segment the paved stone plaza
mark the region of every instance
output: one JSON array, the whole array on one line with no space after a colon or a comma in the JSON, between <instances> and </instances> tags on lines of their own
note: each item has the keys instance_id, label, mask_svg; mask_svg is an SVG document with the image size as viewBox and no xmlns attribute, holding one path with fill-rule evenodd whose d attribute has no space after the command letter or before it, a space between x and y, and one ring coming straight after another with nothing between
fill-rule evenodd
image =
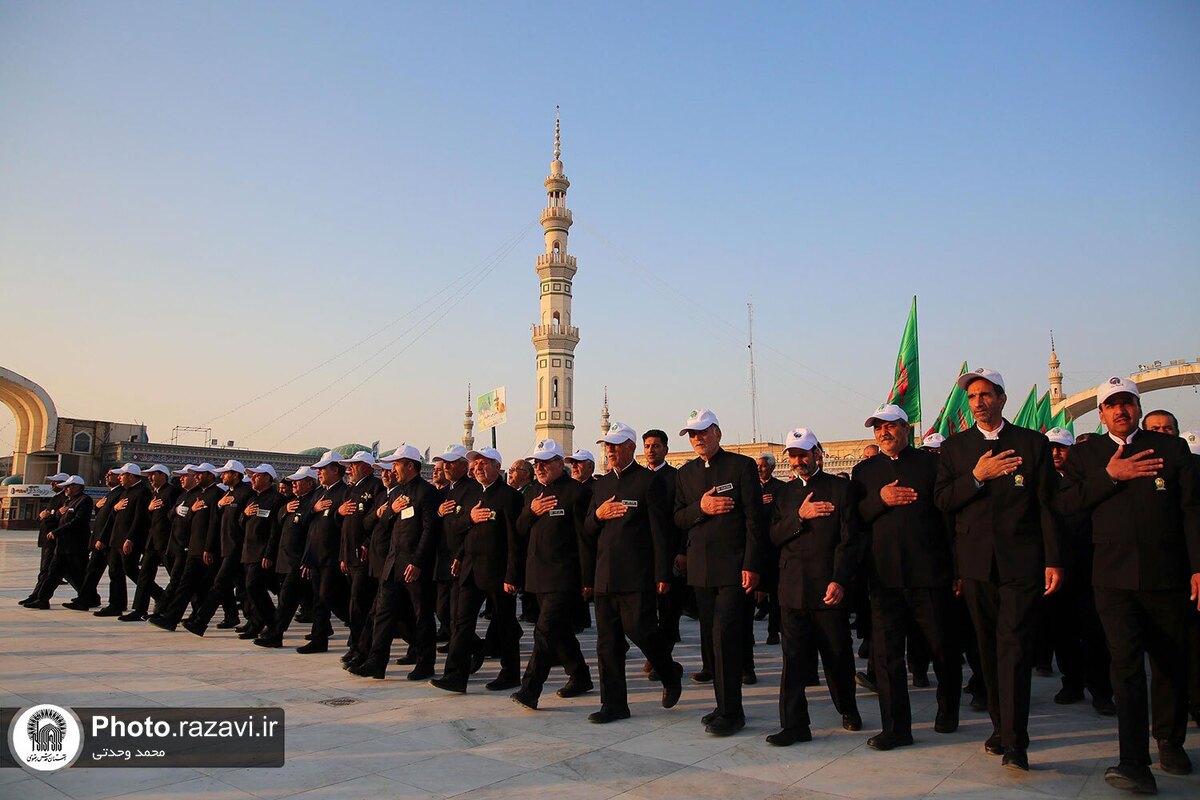
<instances>
[{"instance_id":1,"label":"paved stone plaza","mask_svg":"<svg viewBox=\"0 0 1200 800\"><path fill-rule=\"evenodd\" d=\"M451 695L402 679L407 668L395 667L385 682L352 677L340 669L337 653L303 656L289 650L263 650L216 629L203 639L61 609L71 592L61 588L51 611L29 611L16 605L33 584L38 556L33 533L0 532L0 703L7 707L49 702L72 706L282 706L286 713L287 765L280 769L69 769L43 778L20 769L0 769L0 797L21 800L48 798L203 798L214 800L292 796L330 798L553 798L559 800L623 797L664 800L718 797L739 800L822 798L970 798L1123 797L1103 783L1103 769L1116 761L1115 720L1098 717L1087 703L1062 708L1051 703L1059 679L1034 677L1030 774L1011 773L981 747L990 729L986 716L964 708L959 732L944 736L932 732L934 690L913 690L916 746L885 753L872 752L865 743L880 722L875 696L859 692L864 731L844 733L823 686L808 690L814 718L814 742L779 749L764 744L763 737L777 728L776 696L780 665L779 647L757 646L759 685L746 688L748 726L737 736L716 739L705 734L698 718L713 707L711 688L686 681L680 705L668 712L659 706L659 686L643 679L635 649L629 661L632 719L604 726L588 724L585 715L599 706L598 694L563 701L552 693L562 682L561 670L553 674L539 712L524 711L473 681L466 696ZM1154 768L1161 796L1200 797L1200 776L1171 777ZM697 625L685 619L685 640L675 651L689 673L699 667ZM583 636L584 653L594 653L594 633ZM352 697L351 705L328 706L321 700ZM494 676L496 662L487 662L479 676ZM305 628L295 626L295 644Z\"/></svg>"}]
</instances>

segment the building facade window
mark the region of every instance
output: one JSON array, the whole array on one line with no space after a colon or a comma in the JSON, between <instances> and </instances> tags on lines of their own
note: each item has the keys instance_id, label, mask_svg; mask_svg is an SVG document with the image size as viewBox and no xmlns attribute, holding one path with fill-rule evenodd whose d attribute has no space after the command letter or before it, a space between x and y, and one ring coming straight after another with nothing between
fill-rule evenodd
<instances>
[{"instance_id":1,"label":"building facade window","mask_svg":"<svg viewBox=\"0 0 1200 800\"><path fill-rule=\"evenodd\" d=\"M92 437L87 431L80 431L74 434L72 441L72 452L88 454L92 453Z\"/></svg>"}]
</instances>

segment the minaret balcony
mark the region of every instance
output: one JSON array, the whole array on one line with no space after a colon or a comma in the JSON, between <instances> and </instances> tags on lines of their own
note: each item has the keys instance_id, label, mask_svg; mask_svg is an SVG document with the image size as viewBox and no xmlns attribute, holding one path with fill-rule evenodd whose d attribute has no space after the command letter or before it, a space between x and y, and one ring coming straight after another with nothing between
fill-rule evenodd
<instances>
[{"instance_id":1,"label":"minaret balcony","mask_svg":"<svg viewBox=\"0 0 1200 800\"><path fill-rule=\"evenodd\" d=\"M565 227L570 227L573 221L573 215L569 208L564 207L548 206L543 209L541 215L541 223L545 226L547 222L554 222Z\"/></svg>"},{"instance_id":2,"label":"minaret balcony","mask_svg":"<svg viewBox=\"0 0 1200 800\"><path fill-rule=\"evenodd\" d=\"M538 349L566 349L573 350L580 340L578 327L572 326L567 326L548 324L532 325L532 341Z\"/></svg>"}]
</instances>

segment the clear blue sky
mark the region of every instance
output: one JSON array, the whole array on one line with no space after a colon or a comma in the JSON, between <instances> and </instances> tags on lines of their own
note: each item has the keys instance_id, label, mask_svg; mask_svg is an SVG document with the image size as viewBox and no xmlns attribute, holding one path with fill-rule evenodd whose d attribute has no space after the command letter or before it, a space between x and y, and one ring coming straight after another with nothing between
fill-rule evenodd
<instances>
[{"instance_id":1,"label":"clear blue sky","mask_svg":"<svg viewBox=\"0 0 1200 800\"><path fill-rule=\"evenodd\" d=\"M563 106L563 154L576 221L569 244L579 261L573 320L579 327L576 443L593 442L605 383L613 415L637 427L677 428L692 407L716 408L729 440L750 439L745 303L753 302L763 436L808 424L826 440L862 436L861 420L887 393L910 295L918 294L925 416L932 420L961 361L1002 370L1010 382L1010 415L1035 381L1044 389L1049 331L1053 327L1069 393L1156 359L1200 357L1200 47L1200 3L571 4L39 3L0 4L0 254L6 338L4 365L44 385L65 415L148 423L153 439L166 440L173 425L213 424L215 436L255 447L294 448L378 439L440 448L459 437L466 389L508 385L511 422L500 430L501 451L514 456L532 446L533 351L528 332L538 313L537 253L555 104ZM1200 428L1200 397L1191 389L1156 393L1146 403L1176 408L1185 427ZM328 361L266 398L220 415Z\"/></svg>"}]
</instances>

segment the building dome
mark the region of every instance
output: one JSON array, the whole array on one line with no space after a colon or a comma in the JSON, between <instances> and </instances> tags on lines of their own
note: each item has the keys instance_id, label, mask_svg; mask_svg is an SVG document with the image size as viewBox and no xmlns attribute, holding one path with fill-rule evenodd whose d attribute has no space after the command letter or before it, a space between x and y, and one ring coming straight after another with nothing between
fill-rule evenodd
<instances>
[{"instance_id":1,"label":"building dome","mask_svg":"<svg viewBox=\"0 0 1200 800\"><path fill-rule=\"evenodd\" d=\"M0 486L18 485L23 483L23 476L19 475L11 475L13 476L8 476L0 480Z\"/></svg>"},{"instance_id":2,"label":"building dome","mask_svg":"<svg viewBox=\"0 0 1200 800\"><path fill-rule=\"evenodd\" d=\"M300 451L298 455L304 456L319 457L329 449L323 446L319 446Z\"/></svg>"}]
</instances>

